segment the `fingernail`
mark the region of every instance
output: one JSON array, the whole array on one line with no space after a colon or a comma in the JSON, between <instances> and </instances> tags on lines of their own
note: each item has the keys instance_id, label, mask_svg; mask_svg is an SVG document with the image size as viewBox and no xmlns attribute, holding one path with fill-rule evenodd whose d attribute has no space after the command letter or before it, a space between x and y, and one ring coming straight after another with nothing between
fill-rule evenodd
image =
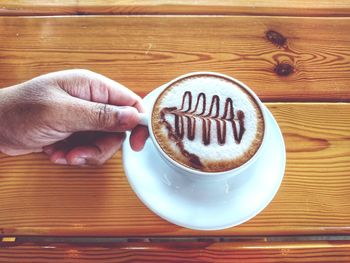
<instances>
[{"instance_id":1,"label":"fingernail","mask_svg":"<svg viewBox=\"0 0 350 263\"><path fill-rule=\"evenodd\" d=\"M136 109L131 107L121 107L120 109L119 107L118 118L118 126L120 130L129 130L133 128L138 124L139 120L139 118L138 113Z\"/></svg>"},{"instance_id":2,"label":"fingernail","mask_svg":"<svg viewBox=\"0 0 350 263\"><path fill-rule=\"evenodd\" d=\"M62 164L63 165L67 164L67 162L65 158L60 158L54 161L54 163L58 164Z\"/></svg>"},{"instance_id":3,"label":"fingernail","mask_svg":"<svg viewBox=\"0 0 350 263\"><path fill-rule=\"evenodd\" d=\"M148 126L148 118L146 114L147 113L139 113L139 124L144 126Z\"/></svg>"},{"instance_id":4,"label":"fingernail","mask_svg":"<svg viewBox=\"0 0 350 263\"><path fill-rule=\"evenodd\" d=\"M86 159L82 158L75 158L72 162L73 165L82 165L86 164Z\"/></svg>"}]
</instances>

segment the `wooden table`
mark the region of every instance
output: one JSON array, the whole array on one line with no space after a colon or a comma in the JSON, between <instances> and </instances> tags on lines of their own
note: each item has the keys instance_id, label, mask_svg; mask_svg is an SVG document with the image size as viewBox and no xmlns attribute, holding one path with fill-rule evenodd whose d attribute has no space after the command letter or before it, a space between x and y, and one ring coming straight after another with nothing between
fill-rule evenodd
<instances>
[{"instance_id":1,"label":"wooden table","mask_svg":"<svg viewBox=\"0 0 350 263\"><path fill-rule=\"evenodd\" d=\"M287 164L285 176L278 194L267 208L252 220L237 227L219 231L195 231L175 226L161 219L145 207L131 190L123 171L120 152L103 167L89 168L64 167L51 164L43 154L34 154L11 158L0 153L0 262L119 262L148 260L152 262L250 262L350 262L350 1L278 1L199 1L194 4L184 1L129 1L55 1L49 5L46 1L4 0L0 5L0 87L5 87L51 71L73 68L86 68L103 74L122 83L142 96L164 83L182 74L194 71L215 71L231 75L243 81L257 93L273 114L281 127L287 148Z\"/></svg>"}]
</instances>

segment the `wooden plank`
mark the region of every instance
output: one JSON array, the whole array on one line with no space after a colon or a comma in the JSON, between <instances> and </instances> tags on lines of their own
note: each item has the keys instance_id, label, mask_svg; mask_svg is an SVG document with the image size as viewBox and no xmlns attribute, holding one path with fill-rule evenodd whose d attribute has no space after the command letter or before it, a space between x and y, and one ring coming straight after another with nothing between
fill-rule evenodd
<instances>
[{"instance_id":1,"label":"wooden plank","mask_svg":"<svg viewBox=\"0 0 350 263\"><path fill-rule=\"evenodd\" d=\"M301 1L297 0L285 1L271 0L267 1L251 0L247 1L243 0L220 0L222 1L208 0L191 1L181 0L163 0L159 1L147 0L140 0L136 1L128 0L110 0L106 1L98 0L87 0L83 1L71 0L57 0L53 1L37 0L2 0L0 8L0 15L45 15L100 14L198 14L221 14L268 15L309 15L318 15L337 16L350 14L350 5L349 1L343 0L332 1L326 0L321 0L316 3L311 0L307 0Z\"/></svg>"},{"instance_id":2,"label":"wooden plank","mask_svg":"<svg viewBox=\"0 0 350 263\"><path fill-rule=\"evenodd\" d=\"M240 242L218 243L201 242L185 243L180 242L162 243L125 243L103 244L64 244L60 243L46 244L36 244L26 243L12 246L10 245L0 246L0 263L19 262L23 263L32 262L40 263L61 262L131 262L212 262L220 263L223 262L259 262L263 263L292 262L315 262L319 263L338 262L350 262L350 241L334 241L330 242L322 241L310 241L308 242L283 242L279 243L255 242Z\"/></svg>"},{"instance_id":3,"label":"wooden plank","mask_svg":"<svg viewBox=\"0 0 350 263\"><path fill-rule=\"evenodd\" d=\"M88 236L189 236L262 235L315 234L350 234L350 205L349 201L350 191L350 104L334 103L273 103L267 105L274 115L282 130L285 139L287 151L287 164L285 177L277 195L271 204L260 214L250 221L240 226L220 231L193 231L170 224L149 211L137 198L130 188L123 171L120 153L103 167L79 168L52 165L43 154L26 155L18 157L0 156L0 235Z\"/></svg>"},{"instance_id":4,"label":"wooden plank","mask_svg":"<svg viewBox=\"0 0 350 263\"><path fill-rule=\"evenodd\" d=\"M86 68L102 73L122 83L142 95L182 74L194 71L215 71L228 74L241 80L253 88L264 101L350 101L350 33L350 18L317 18L251 17L143 17L66 17L32 18L0 18L0 87L8 86L47 72L71 68ZM265 33L269 31L268 40Z\"/></svg>"}]
</instances>

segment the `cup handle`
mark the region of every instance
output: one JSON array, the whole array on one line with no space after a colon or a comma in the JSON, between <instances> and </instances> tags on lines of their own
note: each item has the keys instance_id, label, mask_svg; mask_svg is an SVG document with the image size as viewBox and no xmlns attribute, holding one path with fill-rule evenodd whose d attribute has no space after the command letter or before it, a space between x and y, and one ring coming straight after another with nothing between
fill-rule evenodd
<instances>
[{"instance_id":1,"label":"cup handle","mask_svg":"<svg viewBox=\"0 0 350 263\"><path fill-rule=\"evenodd\" d=\"M148 126L148 118L146 113L140 113L139 116L139 125Z\"/></svg>"}]
</instances>

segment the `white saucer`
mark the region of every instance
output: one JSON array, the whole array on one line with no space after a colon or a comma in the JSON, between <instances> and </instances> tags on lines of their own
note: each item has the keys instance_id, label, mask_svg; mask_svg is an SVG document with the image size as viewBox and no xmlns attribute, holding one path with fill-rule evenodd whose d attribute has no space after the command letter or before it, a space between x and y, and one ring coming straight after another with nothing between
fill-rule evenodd
<instances>
[{"instance_id":1,"label":"white saucer","mask_svg":"<svg viewBox=\"0 0 350 263\"><path fill-rule=\"evenodd\" d=\"M142 202L156 214L170 222L183 227L198 230L217 230L235 226L247 221L259 213L270 203L277 192L284 175L286 158L284 141L278 125L269 110L265 107L267 122L266 142L263 147L259 158L253 166L246 169L239 175L227 180L203 182L191 179L179 173L168 165L160 156L150 139L148 139L143 150L135 153L127 142L123 144L123 163L125 172L132 188ZM162 86L148 94L144 99L144 105L150 107L162 88Z\"/></svg>"}]
</instances>

